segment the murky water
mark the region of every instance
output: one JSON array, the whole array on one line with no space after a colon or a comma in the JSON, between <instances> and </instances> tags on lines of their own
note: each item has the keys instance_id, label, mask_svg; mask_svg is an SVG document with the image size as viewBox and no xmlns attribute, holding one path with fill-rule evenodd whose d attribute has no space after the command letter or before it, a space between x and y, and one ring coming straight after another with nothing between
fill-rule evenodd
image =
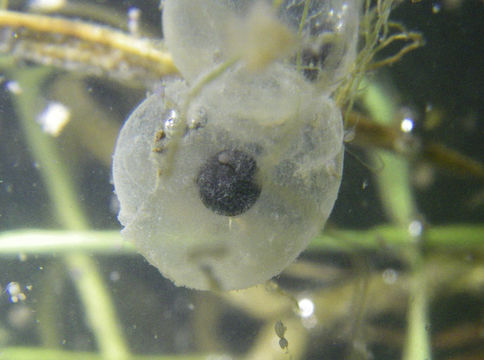
<instances>
[{"instance_id":1,"label":"murky water","mask_svg":"<svg viewBox=\"0 0 484 360\"><path fill-rule=\"evenodd\" d=\"M121 125L148 92L161 92L161 80L151 75L157 71L133 55L124 64L116 63L120 50L64 31L38 29L40 22L0 13L0 40L4 51L0 57L0 359L104 358L123 359L482 359L484 352L484 177L483 164L484 112L481 96L484 89L482 59L484 24L484 5L477 1L418 2L399 5L390 17L424 36L425 45L405 55L400 61L369 73L352 110L359 115L347 124L343 175L339 195L324 230L295 261L270 282L248 289L229 292L218 291L216 277L204 268L214 291L199 291L175 286L120 237L119 206L111 181L112 152ZM65 8L56 10L63 17L127 28L131 16L131 30L136 30L136 16L140 18L139 36L161 39L159 1L69 1ZM8 9L30 14L27 2L11 1ZM376 58L380 60L398 52L403 44L393 44ZM104 62L92 59L85 54L102 54ZM53 68L37 64L50 58ZM210 256L223 256L212 248Z\"/></svg>"}]
</instances>

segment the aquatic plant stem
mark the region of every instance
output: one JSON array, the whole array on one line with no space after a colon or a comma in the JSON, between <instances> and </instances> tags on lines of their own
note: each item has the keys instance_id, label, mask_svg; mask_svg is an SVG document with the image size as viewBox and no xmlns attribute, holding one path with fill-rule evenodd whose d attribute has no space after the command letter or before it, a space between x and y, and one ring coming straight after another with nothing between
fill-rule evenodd
<instances>
[{"instance_id":1,"label":"aquatic plant stem","mask_svg":"<svg viewBox=\"0 0 484 360\"><path fill-rule=\"evenodd\" d=\"M1 350L0 355L0 360L8 360L12 359L19 360L97 360L104 360L103 356L98 354L87 352L80 352L66 351L55 349L51 349L27 347L9 347ZM184 354L180 355L159 355L155 356L145 355L129 355L125 360L204 360L209 357L206 355L191 355Z\"/></svg>"},{"instance_id":2,"label":"aquatic plant stem","mask_svg":"<svg viewBox=\"0 0 484 360\"><path fill-rule=\"evenodd\" d=\"M403 355L402 359L407 360L428 360L432 359L431 352L430 329L430 325L428 317L428 299L424 258L421 252L417 250L413 255L412 272L410 282L410 292L409 307L407 315L407 336Z\"/></svg>"},{"instance_id":3,"label":"aquatic plant stem","mask_svg":"<svg viewBox=\"0 0 484 360\"><path fill-rule=\"evenodd\" d=\"M153 42L148 39L139 38L115 29L90 23L38 14L31 14L5 10L0 10L0 27L9 27L15 29L22 28L26 32L35 34L35 41L41 43L42 38L48 36L55 36L58 40L62 37L82 42L87 47L97 45L98 49L89 56L84 56L82 60L88 63L97 65L102 68L107 66L106 71L119 65L117 61L105 62L99 62L99 47L103 46L108 50L120 54L117 59L127 62L131 62L133 57L144 64L142 65L160 79L163 76L177 73L178 71L174 65L171 55L160 49ZM33 57L38 61L46 60L48 64L62 62L73 57L64 51L61 47L54 51L37 47L38 55ZM22 41L22 35L12 39L16 41Z\"/></svg>"},{"instance_id":4,"label":"aquatic plant stem","mask_svg":"<svg viewBox=\"0 0 484 360\"><path fill-rule=\"evenodd\" d=\"M376 176L379 186L380 198L387 214L394 224L408 230L408 256L412 275L410 280L412 284L408 301L406 342L403 354L403 360L431 360L431 340L428 330L428 298L426 288L425 263L422 242L426 238L422 223L418 219L418 210L411 190L409 166L407 162L393 154L380 150L373 154L375 159L383 161L384 167ZM375 121L390 126L394 122L397 107L391 95L392 91L386 91L376 83L368 83L362 99L367 109ZM411 224L417 225L418 230L409 231Z\"/></svg>"},{"instance_id":5,"label":"aquatic plant stem","mask_svg":"<svg viewBox=\"0 0 484 360\"><path fill-rule=\"evenodd\" d=\"M116 254L136 253L134 246L130 243L123 240L119 231L95 231L91 230L83 231L55 230L31 229L20 229L0 233L0 255L7 256L18 256L18 254L23 254L28 255L32 254L43 255L48 255L82 251L98 254L107 254L111 255Z\"/></svg>"},{"instance_id":6,"label":"aquatic plant stem","mask_svg":"<svg viewBox=\"0 0 484 360\"><path fill-rule=\"evenodd\" d=\"M35 120L42 107L39 85L52 73L52 68L42 67L37 67L30 69L23 69L15 73L14 77L20 86L21 93L12 97L20 120L27 144L33 159L39 170L50 198L57 221L65 227L71 230L79 230L89 228L75 196L76 192L72 183L68 181L68 171L60 159L59 154L53 142L47 134L43 132Z\"/></svg>"},{"instance_id":7,"label":"aquatic plant stem","mask_svg":"<svg viewBox=\"0 0 484 360\"><path fill-rule=\"evenodd\" d=\"M121 325L118 320L113 303L105 286L97 265L92 258L82 253L70 253L65 256L65 260L84 307L88 323L96 338L101 353L105 359L120 360L128 358L129 352L125 341L121 331Z\"/></svg>"},{"instance_id":8,"label":"aquatic plant stem","mask_svg":"<svg viewBox=\"0 0 484 360\"><path fill-rule=\"evenodd\" d=\"M39 109L40 88L51 73L51 69L47 68L36 67L16 72L14 77L23 91L12 97L29 147L32 155L38 165L53 206L57 219L61 225L70 230L85 230L89 228L86 218L75 195L77 193L74 185L62 160L49 135L42 132L40 126L34 122ZM114 307L94 261L82 252L71 252L65 256L64 261L83 302L85 313L96 339L103 358L117 360L125 359L129 353L127 345L121 332L121 327L115 315Z\"/></svg>"},{"instance_id":9,"label":"aquatic plant stem","mask_svg":"<svg viewBox=\"0 0 484 360\"><path fill-rule=\"evenodd\" d=\"M382 162L384 168L376 174L379 185L380 197L387 213L394 223L406 227L416 215L416 207L410 189L408 164L406 160L395 156L394 154L384 151L376 151L374 154L375 163ZM374 121L381 124L390 125L393 121L396 112L395 105L388 95L388 91L374 83L364 81L362 85L365 89L363 100Z\"/></svg>"},{"instance_id":10,"label":"aquatic plant stem","mask_svg":"<svg viewBox=\"0 0 484 360\"><path fill-rule=\"evenodd\" d=\"M136 250L132 244L122 240L120 233L116 230L96 231L92 230L80 231L32 229L19 229L14 231L0 232L0 256L37 255L48 255L84 251L94 254L107 255L136 254ZM408 247L408 229L391 225L382 225L366 230L344 230L328 228L325 232L314 239L309 246L308 251L328 251L335 250L339 251L370 250L379 250L389 248L397 250ZM425 231L425 249L429 251L460 253L471 252L479 256L484 256L484 225L461 224L457 225L433 226Z\"/></svg>"}]
</instances>

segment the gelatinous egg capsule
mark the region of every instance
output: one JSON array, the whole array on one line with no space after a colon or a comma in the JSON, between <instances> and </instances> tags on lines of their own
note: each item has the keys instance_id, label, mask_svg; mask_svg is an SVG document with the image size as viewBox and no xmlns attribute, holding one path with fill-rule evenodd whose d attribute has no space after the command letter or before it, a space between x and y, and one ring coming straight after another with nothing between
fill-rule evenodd
<instances>
[{"instance_id":1,"label":"gelatinous egg capsule","mask_svg":"<svg viewBox=\"0 0 484 360\"><path fill-rule=\"evenodd\" d=\"M181 73L190 82L215 65L238 56L250 62L250 55L264 59L271 58L267 50L275 52L273 59L285 55L280 61L290 62L300 71L304 72L307 78L320 84L320 89L328 92L334 89L340 79L346 76L356 55L361 0L280 0L206 0L194 2L190 0L166 0L163 9L163 27L167 45Z\"/></svg>"},{"instance_id":2,"label":"gelatinous egg capsule","mask_svg":"<svg viewBox=\"0 0 484 360\"><path fill-rule=\"evenodd\" d=\"M308 79L297 60L298 54L302 57L306 44L302 37L320 36L311 32L310 20L325 14L307 12L298 33L295 20L300 4L310 4L305 1L283 1L267 15L254 13L274 4L264 1L167 0L164 4L163 25L167 45L185 80L166 80L162 92L151 95L136 108L123 127L117 142L113 162L113 174L115 189L121 205L119 220L124 225L123 236L134 243L138 250L168 278L176 284L198 289L240 289L264 282L279 273L292 262L322 228L332 209L340 185L343 156L343 126L340 112L328 95L331 83L324 90ZM250 69L248 58L232 50L227 39L228 27L237 25L240 32L258 16L260 36L271 36L271 30L287 29L288 38L299 39L293 53L282 57L277 53L257 69ZM327 2L312 2L324 10ZM346 61L340 53L338 63ZM322 66L321 71L330 71Z\"/></svg>"}]
</instances>

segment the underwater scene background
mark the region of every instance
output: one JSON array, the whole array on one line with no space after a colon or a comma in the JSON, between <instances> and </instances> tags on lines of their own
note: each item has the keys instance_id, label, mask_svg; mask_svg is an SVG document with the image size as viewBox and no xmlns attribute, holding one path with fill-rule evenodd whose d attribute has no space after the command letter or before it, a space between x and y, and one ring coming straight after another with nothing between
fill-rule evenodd
<instances>
[{"instance_id":1,"label":"underwater scene background","mask_svg":"<svg viewBox=\"0 0 484 360\"><path fill-rule=\"evenodd\" d=\"M402 37L376 53L372 63L386 66L366 66L364 79L352 95L352 106L341 102L345 120L345 159L340 193L324 230L291 265L268 283L238 291L200 291L177 287L120 238L119 206L113 190L111 170L112 152L120 128L133 109L150 93L161 89L163 76L176 76L170 65L157 66L164 53L145 53L125 44L147 38L146 49L163 49L159 1L71 1L48 5L40 1L1 1L0 31L0 359L250 359L484 359L484 104L481 97L484 89L484 2L475 0L365 2L362 7L392 9L390 20L399 23ZM382 63L413 42L416 46L394 60ZM116 28L128 37L112 46ZM95 37L98 28L108 31L107 36Z\"/></svg>"}]
</instances>

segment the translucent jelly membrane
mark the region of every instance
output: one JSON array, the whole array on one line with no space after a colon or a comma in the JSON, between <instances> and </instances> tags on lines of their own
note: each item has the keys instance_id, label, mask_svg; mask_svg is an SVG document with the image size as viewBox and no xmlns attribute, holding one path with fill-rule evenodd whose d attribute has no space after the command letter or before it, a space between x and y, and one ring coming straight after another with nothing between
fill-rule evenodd
<instances>
[{"instance_id":1,"label":"translucent jelly membrane","mask_svg":"<svg viewBox=\"0 0 484 360\"><path fill-rule=\"evenodd\" d=\"M136 108L123 127L116 145L113 166L115 189L121 205L119 220L125 227L122 233L165 276L178 285L199 289L240 289L264 282L279 273L296 258L323 226L331 211L340 186L343 157L343 131L341 113L329 96L339 76L344 76L354 56L357 24L356 3L310 1L312 6L304 11L305 2L288 1L273 9L272 2L167 0L164 4L163 27L167 45L185 80L166 80L163 92L151 95ZM249 173L257 198L243 192L251 186L229 187L231 179L210 178L208 188L201 189L200 174L207 171L207 163L218 171L218 167L233 166L219 174L232 174L238 181ZM325 47L324 55L311 62L312 69L308 68L308 51ZM245 159L255 171L237 170L235 158ZM238 193L242 202L249 197L250 205L237 208L237 198L222 198ZM280 51L265 47L271 37L280 44ZM241 38L241 51L234 48L233 38ZM209 204L224 204L230 211L223 211Z\"/></svg>"},{"instance_id":2,"label":"translucent jelly membrane","mask_svg":"<svg viewBox=\"0 0 484 360\"><path fill-rule=\"evenodd\" d=\"M286 0L277 6L273 0L201 1L182 0L164 2L163 28L167 44L178 68L187 80L191 81L217 64L239 57L249 62L251 54L263 54L261 59L251 59L257 64L265 65L266 61L275 59L290 64L306 74L307 79L319 83L320 91L331 92L347 73L355 58L360 14L360 1L336 0L323 1L319 0ZM279 45L275 50L271 48L272 43ZM274 51L271 55L267 53L268 48Z\"/></svg>"}]
</instances>

